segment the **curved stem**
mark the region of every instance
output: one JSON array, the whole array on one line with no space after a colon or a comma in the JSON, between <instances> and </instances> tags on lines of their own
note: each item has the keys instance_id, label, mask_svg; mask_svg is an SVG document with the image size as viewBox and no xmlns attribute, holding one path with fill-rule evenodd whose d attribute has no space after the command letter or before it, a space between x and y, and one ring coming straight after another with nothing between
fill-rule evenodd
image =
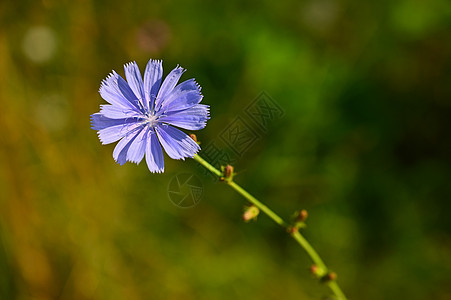
<instances>
[{"instance_id":1,"label":"curved stem","mask_svg":"<svg viewBox=\"0 0 451 300\"><path fill-rule=\"evenodd\" d=\"M227 180L228 185L230 186L247 199L258 208L267 215L279 225L283 227L287 227L287 223L280 217L269 208L254 197L233 181L229 180Z\"/></svg>"},{"instance_id":2,"label":"curved stem","mask_svg":"<svg viewBox=\"0 0 451 300\"><path fill-rule=\"evenodd\" d=\"M250 194L231 179L226 179L225 182L250 202L256 206L276 223L284 228L289 229L289 225L279 216L273 211ZM298 230L296 230L290 234L296 242L306 251L312 261L319 269L316 273L320 278L328 273L328 269L323 261L317 252ZM339 286L335 280L330 280L326 283L337 299L343 300L347 299ZM214 167L198 155L196 155L192 158L218 177L222 177L223 173Z\"/></svg>"}]
</instances>

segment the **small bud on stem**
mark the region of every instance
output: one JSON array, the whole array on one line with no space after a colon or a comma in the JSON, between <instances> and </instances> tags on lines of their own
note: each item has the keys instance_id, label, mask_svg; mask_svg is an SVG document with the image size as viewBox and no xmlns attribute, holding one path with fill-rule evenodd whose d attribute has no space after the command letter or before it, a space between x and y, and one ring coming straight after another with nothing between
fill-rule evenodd
<instances>
[{"instance_id":1,"label":"small bud on stem","mask_svg":"<svg viewBox=\"0 0 451 300\"><path fill-rule=\"evenodd\" d=\"M312 274L314 275L318 275L319 267L317 265L313 264L310 268L311 269L309 269Z\"/></svg>"},{"instance_id":2,"label":"small bud on stem","mask_svg":"<svg viewBox=\"0 0 451 300\"><path fill-rule=\"evenodd\" d=\"M299 212L291 220L294 224L287 222L283 219L271 209L262 203L234 181L233 180L233 167L229 165L224 167L223 165L220 170L219 170L214 167L196 154L193 158L215 175L219 177L221 181L226 181L228 185L248 200L277 224L287 229L287 231L291 233L291 237L302 247L314 263L310 270L314 275L318 279L326 284L334 295L336 299L345 300L347 299L338 284L335 280L337 276L336 273L330 272L316 251L299 231L299 228L306 226L304 222L307 217L307 213L303 211ZM244 212L243 219L247 220L255 214L250 210Z\"/></svg>"},{"instance_id":3,"label":"small bud on stem","mask_svg":"<svg viewBox=\"0 0 451 300\"><path fill-rule=\"evenodd\" d=\"M294 228L297 230L307 227L304 221L306 220L308 216L308 212L304 209L303 209L299 211L296 211L293 217L294 219L294 225L291 227Z\"/></svg>"},{"instance_id":4,"label":"small bud on stem","mask_svg":"<svg viewBox=\"0 0 451 300\"><path fill-rule=\"evenodd\" d=\"M227 166L221 166L221 170L223 174L222 178L221 176L220 179L222 181L232 181L235 173L234 172L234 167L230 165L225 165Z\"/></svg>"},{"instance_id":5,"label":"small bud on stem","mask_svg":"<svg viewBox=\"0 0 451 300\"><path fill-rule=\"evenodd\" d=\"M324 282L326 282L333 281L337 279L337 274L334 272L328 272L327 274L323 276L321 280Z\"/></svg>"},{"instance_id":6,"label":"small bud on stem","mask_svg":"<svg viewBox=\"0 0 451 300\"><path fill-rule=\"evenodd\" d=\"M317 278L320 278L321 281L324 282L324 279L327 275L326 271L322 268L315 264L313 264L309 269L312 274Z\"/></svg>"},{"instance_id":7,"label":"small bud on stem","mask_svg":"<svg viewBox=\"0 0 451 300\"><path fill-rule=\"evenodd\" d=\"M256 220L258 215L259 215L260 210L254 205L249 206L245 207L245 210L242 216L243 220L243 221L248 222L251 220Z\"/></svg>"},{"instance_id":8,"label":"small bud on stem","mask_svg":"<svg viewBox=\"0 0 451 300\"><path fill-rule=\"evenodd\" d=\"M291 234L293 234L297 232L298 232L298 227L296 226L290 226L288 227L287 228L287 232Z\"/></svg>"},{"instance_id":9,"label":"small bud on stem","mask_svg":"<svg viewBox=\"0 0 451 300\"><path fill-rule=\"evenodd\" d=\"M190 134L189 136L197 143L199 144L198 139L197 141L197 136L194 134Z\"/></svg>"},{"instance_id":10,"label":"small bud on stem","mask_svg":"<svg viewBox=\"0 0 451 300\"><path fill-rule=\"evenodd\" d=\"M303 209L297 213L297 216L296 221L299 222L304 222L307 218L308 216L308 212L304 209Z\"/></svg>"}]
</instances>

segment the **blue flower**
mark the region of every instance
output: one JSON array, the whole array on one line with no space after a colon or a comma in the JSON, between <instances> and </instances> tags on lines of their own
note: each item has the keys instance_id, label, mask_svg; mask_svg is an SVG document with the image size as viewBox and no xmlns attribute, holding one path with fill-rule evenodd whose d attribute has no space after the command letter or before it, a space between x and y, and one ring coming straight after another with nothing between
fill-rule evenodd
<instances>
[{"instance_id":1,"label":"blue flower","mask_svg":"<svg viewBox=\"0 0 451 300\"><path fill-rule=\"evenodd\" d=\"M117 163L121 165L128 161L138 164L145 156L148 167L151 172L164 172L164 162L162 146L170 158L183 160L188 157L193 157L200 149L199 145L190 137L174 126L189 130L198 130L204 128L209 117L209 106L200 104L203 97L200 91L200 87L193 78L176 85L185 70L178 66L170 72L162 83L163 70L162 61L150 60L147 65L143 79L136 63L132 62L124 65L126 81L114 71L103 81L99 91L103 99L110 104L101 105L100 112L91 115L91 128L98 131L98 136L103 145L119 141L113 152L113 156Z\"/></svg>"}]
</instances>

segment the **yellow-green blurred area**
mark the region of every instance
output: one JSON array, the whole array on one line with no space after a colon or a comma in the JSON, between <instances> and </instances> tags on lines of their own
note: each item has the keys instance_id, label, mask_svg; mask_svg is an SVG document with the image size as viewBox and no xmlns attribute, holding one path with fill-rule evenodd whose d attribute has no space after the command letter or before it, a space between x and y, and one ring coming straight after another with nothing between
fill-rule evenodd
<instances>
[{"instance_id":1,"label":"yellow-green blurred area","mask_svg":"<svg viewBox=\"0 0 451 300\"><path fill-rule=\"evenodd\" d=\"M307 272L311 262L301 248L267 217L261 214L256 222L245 223L240 219L246 201L223 183L215 181L192 160L178 161L165 157L165 174L150 174L145 163L118 165L112 159L113 145L101 146L95 131L91 130L89 116L105 103L97 92L101 82L112 69L123 75L123 64L135 60L143 70L149 58L164 59L165 75L178 64L188 69L182 79L195 78L202 87L205 103L211 105L211 119L205 129L196 133L203 146L214 140L223 148L219 135L263 90L284 110L284 116L272 121L248 150L235 157L236 181L286 219L299 209L308 209L307 227L302 231L332 269L338 273L338 282L350 299L451 299L451 139L451 2L444 0L354 1L346 0L274 1L14 1L2 0L0 10L0 299L324 299L330 292ZM192 208L179 208L168 199L168 183L179 172L196 174L204 187L200 203Z\"/></svg>"}]
</instances>

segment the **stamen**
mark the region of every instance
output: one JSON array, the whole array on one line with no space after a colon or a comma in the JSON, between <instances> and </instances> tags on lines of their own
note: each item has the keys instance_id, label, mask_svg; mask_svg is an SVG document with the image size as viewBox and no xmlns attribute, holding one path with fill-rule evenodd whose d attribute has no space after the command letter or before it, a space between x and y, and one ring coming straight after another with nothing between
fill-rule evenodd
<instances>
[{"instance_id":1,"label":"stamen","mask_svg":"<svg viewBox=\"0 0 451 300\"><path fill-rule=\"evenodd\" d=\"M158 123L158 120L160 116L153 113L146 115L145 122L146 123L151 127L155 127Z\"/></svg>"}]
</instances>

